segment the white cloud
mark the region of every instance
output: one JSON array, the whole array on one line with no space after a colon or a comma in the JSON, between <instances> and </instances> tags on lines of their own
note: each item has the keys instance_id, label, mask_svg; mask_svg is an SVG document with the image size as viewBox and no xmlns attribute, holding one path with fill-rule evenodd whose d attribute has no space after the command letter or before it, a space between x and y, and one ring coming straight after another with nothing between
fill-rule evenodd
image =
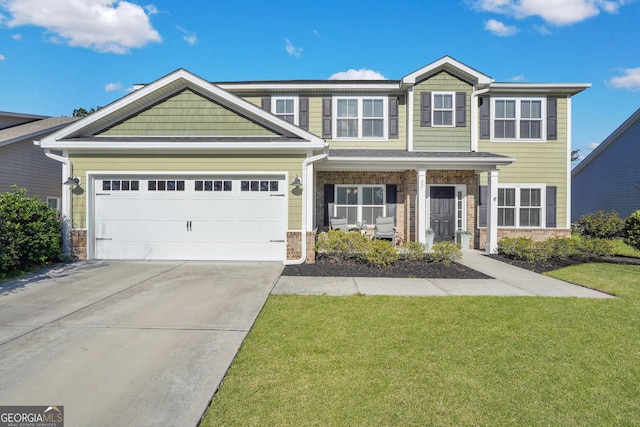
<instances>
[{"instance_id":1,"label":"white cloud","mask_svg":"<svg viewBox=\"0 0 640 427\"><path fill-rule=\"evenodd\" d=\"M335 73L329 77L329 80L387 80L387 78L380 73L375 71L363 68L358 70L352 69L346 71Z\"/></svg>"},{"instance_id":2,"label":"white cloud","mask_svg":"<svg viewBox=\"0 0 640 427\"><path fill-rule=\"evenodd\" d=\"M0 54L0 61L2 61L6 60L6 57L2 54Z\"/></svg>"},{"instance_id":3,"label":"white cloud","mask_svg":"<svg viewBox=\"0 0 640 427\"><path fill-rule=\"evenodd\" d=\"M177 26L176 28L180 31L184 33L183 38L189 45L195 45L198 41L196 33L192 32L189 31L181 27Z\"/></svg>"},{"instance_id":4,"label":"white cloud","mask_svg":"<svg viewBox=\"0 0 640 427\"><path fill-rule=\"evenodd\" d=\"M322 38L320 34L317 30L313 29L315 30L312 30L312 32L316 37L320 39Z\"/></svg>"},{"instance_id":5,"label":"white cloud","mask_svg":"<svg viewBox=\"0 0 640 427\"><path fill-rule=\"evenodd\" d=\"M597 148L600 144L600 142L592 142L588 144L588 146L589 150L593 150Z\"/></svg>"},{"instance_id":6,"label":"white cloud","mask_svg":"<svg viewBox=\"0 0 640 427\"><path fill-rule=\"evenodd\" d=\"M115 1L111 0L0 0L0 5L12 15L6 24L10 27L32 25L44 28L52 34L49 38L53 42L61 41L71 46L88 48L100 52L108 52L120 54L126 53L133 48L139 48L149 43L162 41L160 34L154 29L149 21L149 16L157 11L154 6L144 8L140 6L124 0Z\"/></svg>"},{"instance_id":7,"label":"white cloud","mask_svg":"<svg viewBox=\"0 0 640 427\"><path fill-rule=\"evenodd\" d=\"M474 0L472 4L475 8L479 10L511 16L520 19L532 16L538 16L549 24L557 26L570 25L587 19L597 15L602 11L609 13L617 13L620 7L625 5L631 3L631 0Z\"/></svg>"},{"instance_id":8,"label":"white cloud","mask_svg":"<svg viewBox=\"0 0 640 427\"><path fill-rule=\"evenodd\" d=\"M18 41L22 40L22 35L20 33L16 33L18 34L15 34L11 36L14 40Z\"/></svg>"},{"instance_id":9,"label":"white cloud","mask_svg":"<svg viewBox=\"0 0 640 427\"><path fill-rule=\"evenodd\" d=\"M635 92L640 90L640 67L638 68L623 69L623 76L613 77L605 82L616 89L626 89Z\"/></svg>"},{"instance_id":10,"label":"white cloud","mask_svg":"<svg viewBox=\"0 0 640 427\"><path fill-rule=\"evenodd\" d=\"M519 31L517 27L513 26L508 26L499 21L494 19L490 19L485 22L485 29L498 36L510 36L515 34Z\"/></svg>"},{"instance_id":11,"label":"white cloud","mask_svg":"<svg viewBox=\"0 0 640 427\"><path fill-rule=\"evenodd\" d=\"M287 53L291 55L296 57L300 57L303 50L304 49L295 46L291 43L289 39L285 38L286 44L286 49Z\"/></svg>"},{"instance_id":12,"label":"white cloud","mask_svg":"<svg viewBox=\"0 0 640 427\"><path fill-rule=\"evenodd\" d=\"M524 75L516 75L518 76L513 76L510 80L510 81L515 82L525 82L527 81Z\"/></svg>"},{"instance_id":13,"label":"white cloud","mask_svg":"<svg viewBox=\"0 0 640 427\"><path fill-rule=\"evenodd\" d=\"M122 83L120 82L113 82L106 85L105 86L105 92L107 92L118 91L122 89Z\"/></svg>"}]
</instances>

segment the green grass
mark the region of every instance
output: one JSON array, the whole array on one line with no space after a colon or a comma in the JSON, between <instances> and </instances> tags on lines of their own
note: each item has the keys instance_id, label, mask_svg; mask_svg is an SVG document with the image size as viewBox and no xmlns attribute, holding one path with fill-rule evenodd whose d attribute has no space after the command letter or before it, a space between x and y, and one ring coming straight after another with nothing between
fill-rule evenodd
<instances>
[{"instance_id":1,"label":"green grass","mask_svg":"<svg viewBox=\"0 0 640 427\"><path fill-rule=\"evenodd\" d=\"M456 297L413 298L381 297L271 296L240 351L203 420L203 426L237 426L268 425L288 426L471 425L583 426L602 425L640 425L640 267L599 264L589 264L561 269L550 275L620 295L617 299L599 300L558 298Z\"/></svg>"},{"instance_id":2,"label":"green grass","mask_svg":"<svg viewBox=\"0 0 640 427\"><path fill-rule=\"evenodd\" d=\"M640 258L640 251L624 243L623 239L614 239L615 246L614 253L617 255Z\"/></svg>"}]
</instances>

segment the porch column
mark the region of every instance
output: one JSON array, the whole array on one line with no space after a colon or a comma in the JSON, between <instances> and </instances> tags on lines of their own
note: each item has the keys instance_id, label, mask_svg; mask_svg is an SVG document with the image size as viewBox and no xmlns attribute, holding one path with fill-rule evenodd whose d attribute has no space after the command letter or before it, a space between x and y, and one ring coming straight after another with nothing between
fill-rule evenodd
<instances>
[{"instance_id":1,"label":"porch column","mask_svg":"<svg viewBox=\"0 0 640 427\"><path fill-rule=\"evenodd\" d=\"M304 193L305 196L301 203L306 204L306 230L302 230L303 232L312 231L315 227L315 178L315 169L313 163L310 163L303 171L303 180L302 182L306 190Z\"/></svg>"},{"instance_id":2,"label":"porch column","mask_svg":"<svg viewBox=\"0 0 640 427\"><path fill-rule=\"evenodd\" d=\"M418 169L418 180L417 187L418 199L417 208L418 230L418 241L426 245L426 238L427 220L428 222L426 207L426 169Z\"/></svg>"},{"instance_id":3,"label":"porch column","mask_svg":"<svg viewBox=\"0 0 640 427\"><path fill-rule=\"evenodd\" d=\"M486 248L486 254L495 254L498 250L498 237L497 233L498 223L498 169L491 169L488 173L487 200L488 201L487 214Z\"/></svg>"}]
</instances>

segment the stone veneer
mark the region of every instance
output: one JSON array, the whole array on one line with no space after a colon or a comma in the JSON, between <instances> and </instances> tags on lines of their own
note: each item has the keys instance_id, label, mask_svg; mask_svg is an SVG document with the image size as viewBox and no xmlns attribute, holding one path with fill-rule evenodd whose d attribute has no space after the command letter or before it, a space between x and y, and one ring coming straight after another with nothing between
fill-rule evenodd
<instances>
[{"instance_id":1,"label":"stone veneer","mask_svg":"<svg viewBox=\"0 0 640 427\"><path fill-rule=\"evenodd\" d=\"M83 261L87 260L87 231L83 229L72 229L70 233L71 256L74 260Z\"/></svg>"}]
</instances>

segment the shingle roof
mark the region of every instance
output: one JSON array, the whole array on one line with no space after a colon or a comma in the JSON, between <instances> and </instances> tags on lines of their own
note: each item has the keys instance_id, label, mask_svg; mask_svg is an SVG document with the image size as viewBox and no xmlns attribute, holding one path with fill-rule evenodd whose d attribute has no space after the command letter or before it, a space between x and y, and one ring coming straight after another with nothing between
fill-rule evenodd
<instances>
[{"instance_id":1,"label":"shingle roof","mask_svg":"<svg viewBox=\"0 0 640 427\"><path fill-rule=\"evenodd\" d=\"M70 123L81 118L78 117L52 117L23 124L0 130L0 144L6 145L8 143L26 139L31 136L34 136Z\"/></svg>"}]
</instances>

